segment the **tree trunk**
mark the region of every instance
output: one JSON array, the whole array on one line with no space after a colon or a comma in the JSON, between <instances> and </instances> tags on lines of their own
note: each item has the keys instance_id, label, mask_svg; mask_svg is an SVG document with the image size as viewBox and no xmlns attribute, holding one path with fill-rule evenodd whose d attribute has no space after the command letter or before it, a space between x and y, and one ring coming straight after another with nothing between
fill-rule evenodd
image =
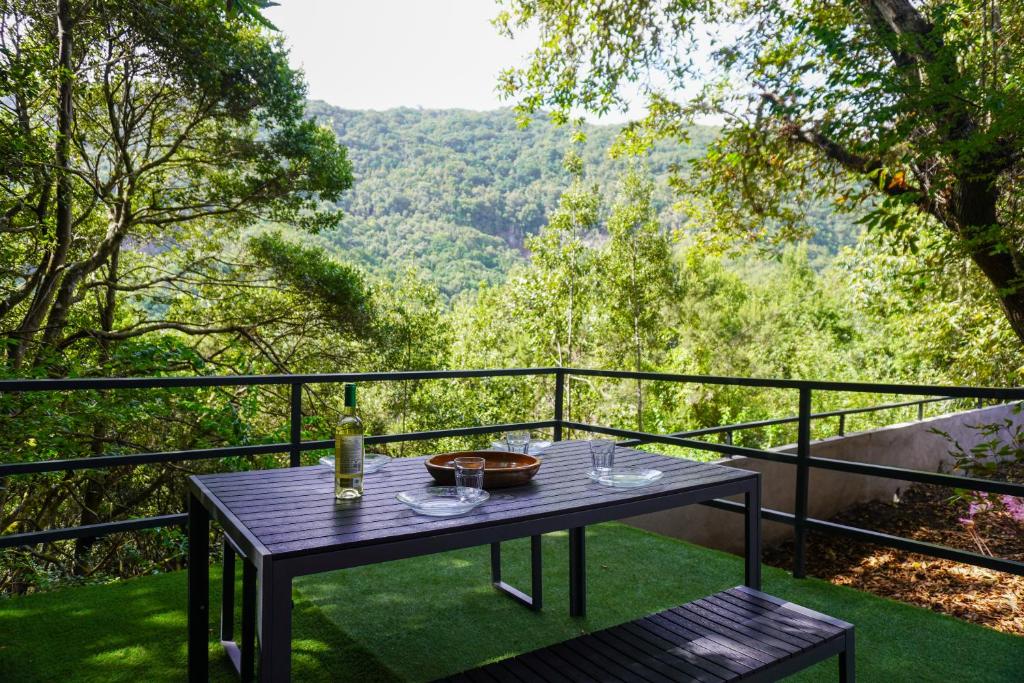
<instances>
[{"instance_id":1,"label":"tree trunk","mask_svg":"<svg viewBox=\"0 0 1024 683\"><path fill-rule=\"evenodd\" d=\"M1024 276L1019 269L1011 251L1015 246L1006 244L1005 237L1007 230L999 225L997 206L999 195L993 181L988 178L957 181L949 197L949 209L954 229L967 249L971 258L992 284L1008 321L1020 340L1024 343Z\"/></svg>"},{"instance_id":2,"label":"tree trunk","mask_svg":"<svg viewBox=\"0 0 1024 683\"><path fill-rule=\"evenodd\" d=\"M72 194L70 168L70 145L73 117L73 101L72 20L69 0L59 0L57 6L58 68L58 81L57 126L54 158L56 191L55 196L55 222L54 247L48 251L39 266L44 272L25 317L13 335L14 341L10 354L11 363L14 368L20 367L31 344L47 316L55 293L62 278L72 239Z\"/></svg>"},{"instance_id":3,"label":"tree trunk","mask_svg":"<svg viewBox=\"0 0 1024 683\"><path fill-rule=\"evenodd\" d=\"M85 526L107 521L101 512L106 491L107 472L96 471L88 473L82 496L83 506L80 512L79 524ZM116 313L119 254L119 247L111 254L106 281L109 283L102 298L99 302L99 316L101 329L106 332L113 331ZM73 574L81 576L88 574L88 561L96 541L96 537L86 537L75 540ZM92 456L102 456L105 452L106 437L109 431L108 421L100 414L93 424L90 450ZM107 367L112 355L111 350L115 342L104 337L99 339L99 367ZM108 391L99 392L101 401L109 401Z\"/></svg>"}]
</instances>

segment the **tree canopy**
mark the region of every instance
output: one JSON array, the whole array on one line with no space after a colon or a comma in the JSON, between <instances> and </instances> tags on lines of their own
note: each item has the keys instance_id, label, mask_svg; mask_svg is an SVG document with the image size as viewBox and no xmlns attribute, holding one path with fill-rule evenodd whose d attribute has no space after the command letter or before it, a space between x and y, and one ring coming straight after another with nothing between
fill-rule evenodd
<instances>
[{"instance_id":1,"label":"tree canopy","mask_svg":"<svg viewBox=\"0 0 1024 683\"><path fill-rule=\"evenodd\" d=\"M60 372L61 359L73 345L95 343L105 354L108 343L167 328L197 335L230 331L236 326L210 321L170 319L144 307L123 308L127 294L157 293L174 282L187 287L216 275L216 240L259 218L288 221L304 230L318 230L338 221L331 203L351 184L351 165L332 134L304 117L305 87L300 75L289 66L279 39L269 37L248 13L228 22L201 0L166 2L46 3L12 0L3 4L0 52L0 162L4 169L0 195L3 270L0 274L0 313L3 354L13 368L27 362L45 372ZM164 267L168 251L180 254L171 271Z\"/></svg>"},{"instance_id":2,"label":"tree canopy","mask_svg":"<svg viewBox=\"0 0 1024 683\"><path fill-rule=\"evenodd\" d=\"M518 99L523 116L548 108L562 121L583 110L600 113L625 106L629 84L647 97L647 116L628 129L621 143L627 148L642 147L659 138L683 139L694 116L712 114L724 117L723 134L678 184L698 194L691 207L695 219L713 231L746 241L804 236L803 212L809 198L826 196L847 207L875 202L867 225L899 235L906 247L917 248L926 220L941 226L949 254L971 259L991 283L1014 330L1024 340L1024 222L1020 202L1024 155L1024 11L1016 2L876 0L827 2L764 0L703 3L634 1L610 4L596 0L509 0L495 23L509 35L533 25L539 32L539 43L526 67L509 69L502 77L503 92Z\"/></svg>"}]
</instances>

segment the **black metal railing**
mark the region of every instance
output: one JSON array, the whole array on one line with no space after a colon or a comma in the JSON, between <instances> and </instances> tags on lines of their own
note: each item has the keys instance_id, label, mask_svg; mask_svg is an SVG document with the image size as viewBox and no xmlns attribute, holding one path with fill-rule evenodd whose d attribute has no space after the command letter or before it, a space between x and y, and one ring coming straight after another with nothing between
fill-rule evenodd
<instances>
[{"instance_id":1,"label":"black metal railing","mask_svg":"<svg viewBox=\"0 0 1024 683\"><path fill-rule=\"evenodd\" d=\"M793 576L804 577L807 531L846 536L873 543L1024 576L1024 562L994 557L808 517L809 471L813 468L1024 497L1024 485L971 477L811 456L812 421L839 417L838 433L844 434L846 416L916 406L921 420L926 403L973 398L979 408L984 400L1024 401L1024 388L961 387L745 378L566 368L520 368L491 370L427 371L210 377L90 378L0 381L0 393L54 391L286 385L290 388L289 441L276 443L163 452L0 464L0 479L8 476L269 454L289 454L289 466L299 466L302 452L333 447L332 440L302 440L302 398L305 385L351 382L372 382L506 377L554 377L553 420L474 426L366 437L369 445L496 433L513 429L552 430L554 440L562 440L566 429L621 437L625 446L658 443L712 452L727 456L741 456L790 464L795 467L794 513L762 508L763 519L793 526L795 544ZM564 410L569 381L578 376L649 381L766 388L794 391L797 399L797 416L726 425L669 434L656 434L566 420ZM0 549L184 524L185 514L172 514L74 527L1 535ZM813 393L822 391L926 396L918 400L817 413L812 412ZM796 454L732 444L735 431L796 423ZM723 510L741 511L742 505L721 499L708 504ZM693 437L725 434L725 443L714 443Z\"/></svg>"}]
</instances>

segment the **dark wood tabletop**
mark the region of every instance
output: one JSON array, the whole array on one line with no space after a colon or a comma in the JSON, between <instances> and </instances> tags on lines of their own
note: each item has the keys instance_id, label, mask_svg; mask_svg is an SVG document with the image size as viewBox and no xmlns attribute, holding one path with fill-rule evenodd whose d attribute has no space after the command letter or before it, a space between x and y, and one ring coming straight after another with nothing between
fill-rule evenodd
<instances>
[{"instance_id":1,"label":"dark wood tabletop","mask_svg":"<svg viewBox=\"0 0 1024 683\"><path fill-rule=\"evenodd\" d=\"M336 501L333 495L333 469L322 466L205 475L194 478L202 497L218 522L247 532L243 545L253 545L258 554L282 557L318 550L351 548L450 530L501 524L512 519L525 520L600 507L628 500L644 500L690 489L752 477L749 471L622 448L616 452L616 464L660 469L665 475L654 483L640 488L614 488L598 484L585 477L591 459L586 441L565 441L553 445L542 454L543 465L529 485L491 491L491 499L464 516L444 518L419 515L394 498L399 491L428 488L434 483L424 465L425 457L397 459L380 471L366 476L364 497L356 501Z\"/></svg>"},{"instance_id":2,"label":"dark wood tabletop","mask_svg":"<svg viewBox=\"0 0 1024 683\"><path fill-rule=\"evenodd\" d=\"M189 526L189 680L205 681L208 673L209 575L209 521L217 521L233 546L241 552L246 570L256 574L258 605L260 680L287 681L290 671L291 581L298 576L479 545L489 544L561 530L569 530L570 614L582 615L585 609L585 528L589 525L735 495L745 497L745 584L760 588L760 474L751 471L617 447L615 465L657 469L665 474L652 484L636 488L614 488L596 483L586 476L591 464L587 441L561 441L544 450L540 470L530 483L512 488L491 490L489 500L463 516L442 518L419 515L397 500L396 493L435 485L424 465L425 457L396 459L378 472L366 476L364 497L354 501L337 501L333 495L333 469L320 466L202 475L190 477ZM238 662L247 662L253 645L238 646L221 638L229 652L239 651ZM243 641L251 643L252 636L243 630Z\"/></svg>"}]
</instances>

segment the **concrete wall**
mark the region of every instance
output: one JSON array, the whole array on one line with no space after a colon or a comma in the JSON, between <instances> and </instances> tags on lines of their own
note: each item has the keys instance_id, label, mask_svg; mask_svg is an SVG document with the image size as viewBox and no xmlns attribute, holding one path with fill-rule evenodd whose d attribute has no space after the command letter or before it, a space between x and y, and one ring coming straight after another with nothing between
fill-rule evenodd
<instances>
[{"instance_id":1,"label":"concrete wall","mask_svg":"<svg viewBox=\"0 0 1024 683\"><path fill-rule=\"evenodd\" d=\"M953 459L949 454L950 444L942 437L928 430L936 429L947 432L966 449L983 440L969 425L992 423L1009 418L1019 422L1024 416L1013 415L1011 405L1000 406L958 413L812 442L811 455L827 458L892 466L935 472L952 470ZM735 553L743 552L742 515L694 504L683 508L626 519L626 523L644 529ZM876 500L891 501L909 482L810 468L808 511L810 517L826 519L855 504ZM718 464L762 472L762 507L791 513L794 509L795 471L794 465L740 457L718 460ZM792 536L792 528L786 525L765 521L763 525L764 545L774 545ZM773 450L795 454L796 445L788 445Z\"/></svg>"}]
</instances>

